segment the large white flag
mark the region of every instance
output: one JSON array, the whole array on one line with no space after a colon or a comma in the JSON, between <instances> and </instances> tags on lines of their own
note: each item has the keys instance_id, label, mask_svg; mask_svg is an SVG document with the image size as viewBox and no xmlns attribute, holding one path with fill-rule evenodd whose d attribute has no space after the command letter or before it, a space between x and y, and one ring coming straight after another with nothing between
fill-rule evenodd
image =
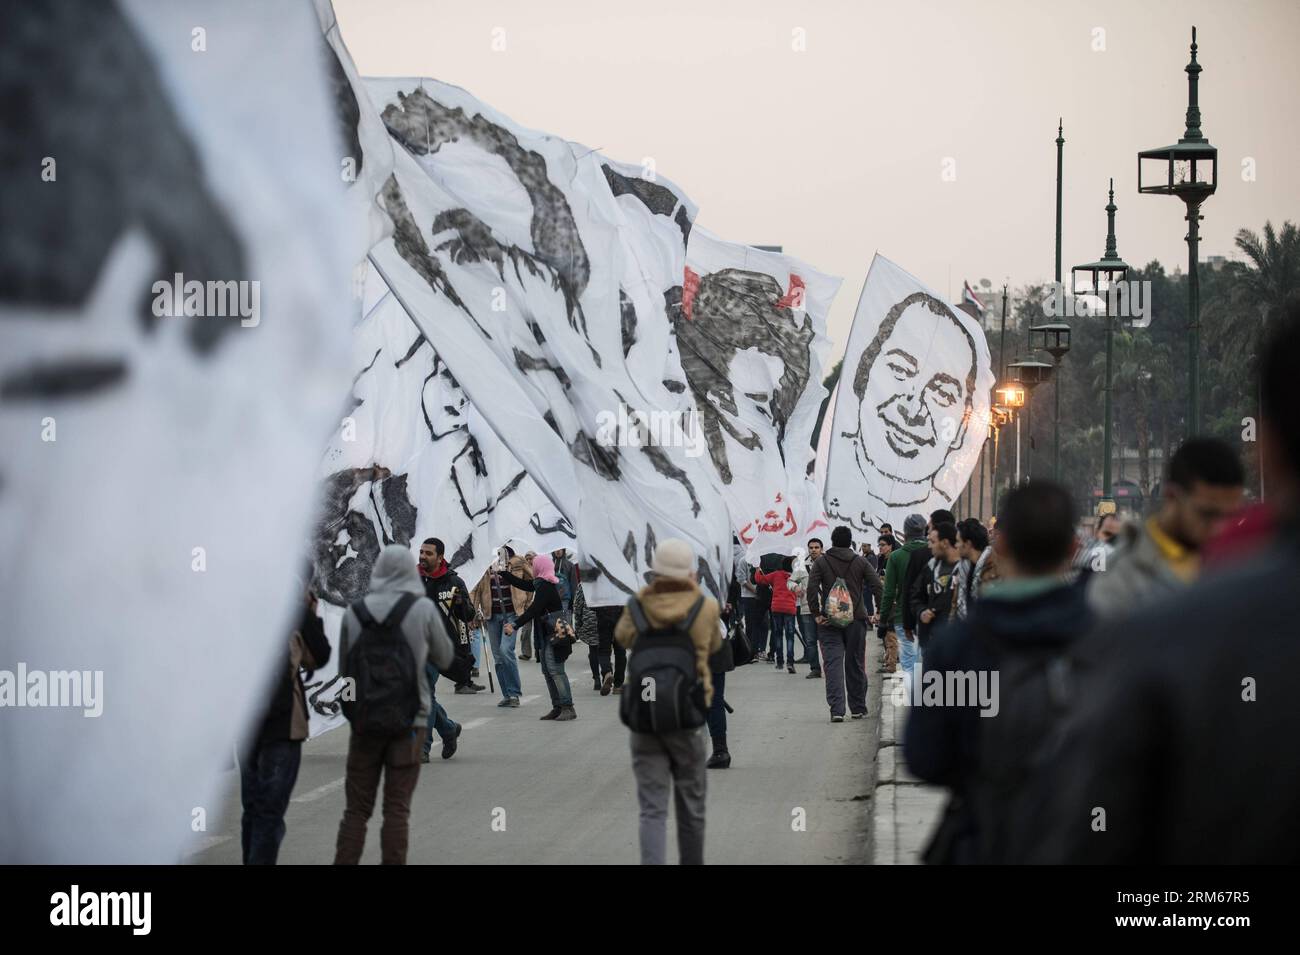
<instances>
[{"instance_id":1,"label":"large white flag","mask_svg":"<svg viewBox=\"0 0 1300 955\"><path fill-rule=\"evenodd\" d=\"M847 346L835 404L825 490L826 512L832 523L843 522L860 531L875 531L883 521L899 529L908 514L949 507L969 479L987 433L994 374L984 334L976 322L891 261L876 254L864 285Z\"/></svg>"},{"instance_id":2,"label":"large white flag","mask_svg":"<svg viewBox=\"0 0 1300 955\"><path fill-rule=\"evenodd\" d=\"M670 358L669 305L680 297L691 208L665 181L639 181L589 149L517 126L459 89L428 80L372 80L367 85L397 143L394 176L384 198L395 232L370 254L382 275L482 414L574 527L584 555L589 601L594 605L620 603L647 580L655 541L675 535L694 545L703 584L718 594L730 571L729 522L713 468L703 454L680 365Z\"/></svg>"},{"instance_id":3,"label":"large white flag","mask_svg":"<svg viewBox=\"0 0 1300 955\"><path fill-rule=\"evenodd\" d=\"M750 557L767 552L789 553L824 521L818 493L811 483L812 440L818 409L826 394L822 381L831 344L826 333L827 314L841 282L792 257L725 241L696 226L690 237L682 303L674 325L683 371L696 402L710 458L719 475L734 529Z\"/></svg>"},{"instance_id":4,"label":"large white flag","mask_svg":"<svg viewBox=\"0 0 1300 955\"><path fill-rule=\"evenodd\" d=\"M497 547L512 539L527 539L535 548L576 550L574 533L510 451L478 415L449 369L375 271L369 268L365 283L365 317L354 335L352 400L323 458L324 509L315 544L316 575L321 596L332 604L343 606L363 595L380 548L390 543L418 546L427 537L438 537L446 545L448 562L472 587L491 564Z\"/></svg>"},{"instance_id":5,"label":"large white flag","mask_svg":"<svg viewBox=\"0 0 1300 955\"><path fill-rule=\"evenodd\" d=\"M332 157L340 152L320 30L307 6L235 0L224 3L125 1L7 5L0 37L0 89L9 108L0 109L0 447L0 602L4 615L0 662L0 863L170 863L218 822L221 772L231 768L235 742L266 704L267 682L288 665L290 627L299 617L316 466L346 384L350 255L344 189Z\"/></svg>"}]
</instances>

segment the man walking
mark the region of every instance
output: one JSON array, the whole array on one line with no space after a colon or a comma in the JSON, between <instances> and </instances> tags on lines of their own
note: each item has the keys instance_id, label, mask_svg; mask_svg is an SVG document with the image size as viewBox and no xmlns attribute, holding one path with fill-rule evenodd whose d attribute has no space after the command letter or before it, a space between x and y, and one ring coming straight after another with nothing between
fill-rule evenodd
<instances>
[{"instance_id":1,"label":"man walking","mask_svg":"<svg viewBox=\"0 0 1300 955\"><path fill-rule=\"evenodd\" d=\"M652 557L653 580L631 600L616 625L615 640L631 652L629 676L633 684L621 702L624 721L629 724L632 761L640 809L639 838L642 864L665 864L667 815L670 785L674 796L680 864L703 864L706 780L706 746L703 727L713 694L709 658L722 647L719 604L702 592L697 584L696 557L687 542L672 538L660 542ZM682 727L659 733L638 730L633 714L639 712L638 701L653 709L661 726L666 716ZM680 694L667 692L666 682L675 674L681 676ZM673 699L681 700L681 710L672 709ZM672 655L684 651L685 660Z\"/></svg>"},{"instance_id":2,"label":"man walking","mask_svg":"<svg viewBox=\"0 0 1300 955\"><path fill-rule=\"evenodd\" d=\"M899 647L899 662L905 678L911 680L916 658L916 645L912 633L904 621L904 609L909 599L904 584L913 554L927 549L925 518L920 514L911 514L904 521L904 545L891 552L887 565L878 620L893 627Z\"/></svg>"},{"instance_id":3,"label":"man walking","mask_svg":"<svg viewBox=\"0 0 1300 955\"><path fill-rule=\"evenodd\" d=\"M866 715L867 676L865 670L865 635L868 617L863 598L868 587L878 601L882 591L879 578L866 559L854 550L850 528L841 524L834 529L831 536L832 547L813 564L809 574L808 603L817 624L818 641L823 658L827 701L833 723L843 722L846 707L855 720ZM848 589L852 605L852 620L844 627L833 626L826 609L828 595L838 579L842 579Z\"/></svg>"},{"instance_id":4,"label":"man walking","mask_svg":"<svg viewBox=\"0 0 1300 955\"><path fill-rule=\"evenodd\" d=\"M420 549L420 573L426 594L433 602L440 615L445 629L452 639L454 654L449 668L443 671L454 682L456 694L471 694L483 691L484 687L473 682L471 675L474 663L466 624L474 620L475 612L464 582L449 566L444 558L445 546L439 538L427 538ZM432 703L428 715L428 730L423 740L422 762L429 763L432 744L432 732L436 731L443 743L441 755L443 759L450 759L456 752L463 727L451 719L436 698L436 684L440 671L430 664L427 675Z\"/></svg>"},{"instance_id":5,"label":"man walking","mask_svg":"<svg viewBox=\"0 0 1300 955\"><path fill-rule=\"evenodd\" d=\"M811 566L823 553L823 541L818 538L810 538L807 543L807 553L803 560L797 563L791 580L795 587L798 598L798 630L804 649L804 658L795 663L806 663L811 667L806 679L816 679L822 676L821 663L819 654L815 619L808 608L807 589L809 570Z\"/></svg>"},{"instance_id":6,"label":"man walking","mask_svg":"<svg viewBox=\"0 0 1300 955\"><path fill-rule=\"evenodd\" d=\"M383 864L406 864L411 799L418 779L421 753L432 696L423 672L427 661L436 670L451 665L454 649L439 613L427 597L410 550L395 544L384 547L373 567L367 595L353 604L342 617L339 646L339 676L353 683L356 699L344 709L352 708L345 783L346 806L337 836L335 864L358 864L381 778L384 782L381 848ZM400 717L393 726L392 712Z\"/></svg>"},{"instance_id":7,"label":"man walking","mask_svg":"<svg viewBox=\"0 0 1300 955\"><path fill-rule=\"evenodd\" d=\"M510 587L500 574L501 567L499 560L485 574L476 586L472 595L476 623L485 631L495 665L497 679L502 697L498 707L518 707L521 694L521 680L515 654L515 636L513 632L506 634L506 624L514 625L516 617L514 613Z\"/></svg>"}]
</instances>

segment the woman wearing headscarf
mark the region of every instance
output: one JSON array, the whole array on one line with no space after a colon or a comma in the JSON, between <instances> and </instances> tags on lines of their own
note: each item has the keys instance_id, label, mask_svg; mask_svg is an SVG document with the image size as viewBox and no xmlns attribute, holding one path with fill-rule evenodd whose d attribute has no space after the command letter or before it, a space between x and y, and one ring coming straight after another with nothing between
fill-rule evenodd
<instances>
[{"instance_id":1,"label":"woman wearing headscarf","mask_svg":"<svg viewBox=\"0 0 1300 955\"><path fill-rule=\"evenodd\" d=\"M506 633L512 633L514 628L533 623L535 638L540 650L543 673L552 704L551 711L539 719L545 720L568 721L576 719L570 684L564 669L564 663L572 649L570 642L555 643L554 625L563 615L563 603L558 586L558 580L551 555L537 554L532 559L533 578L526 579L505 571L500 575L513 586L533 593L533 600L525 611L520 614L513 625L507 624Z\"/></svg>"}]
</instances>

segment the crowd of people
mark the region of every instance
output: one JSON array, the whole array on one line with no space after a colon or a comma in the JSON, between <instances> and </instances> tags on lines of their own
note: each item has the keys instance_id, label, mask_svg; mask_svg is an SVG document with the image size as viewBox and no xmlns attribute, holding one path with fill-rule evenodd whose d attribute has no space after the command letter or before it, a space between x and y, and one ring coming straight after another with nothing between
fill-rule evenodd
<instances>
[{"instance_id":1,"label":"crowd of people","mask_svg":"<svg viewBox=\"0 0 1300 955\"><path fill-rule=\"evenodd\" d=\"M693 549L680 539L662 540L653 553L650 582L623 606L590 607L571 554L503 551L472 589L448 564L441 539L425 539L418 553L394 543L379 552L365 597L346 608L337 656L351 732L335 863L359 862L381 779L384 785L381 851L384 863L405 862L412 795L436 732L444 760L456 754L461 728L436 697L440 679L460 694L477 694L486 652L503 709L521 706L521 661L537 661L551 707L540 719L568 723L578 717L566 661L584 643L594 694L618 696L639 797L641 861L665 862L669 795L674 798L680 861L703 863L706 770L729 768L727 674L748 664L822 681L831 724L867 716L867 635L880 640L880 670L897 688L886 704L907 706L903 751L912 773L951 792L924 856L933 863L1268 861L1294 858L1300 841L1294 803L1300 795L1300 763L1285 754L1300 725L1288 692L1299 669L1296 521L1300 513L1300 431L1289 409L1284 376L1300 359L1300 319L1293 310L1266 353L1259 434L1268 501L1243 509L1245 477L1240 451L1213 437L1187 439L1167 463L1158 510L1144 519L1102 514L1081 541L1075 504L1064 487L1033 479L1005 494L988 525L945 509L914 515L862 542L845 525L789 554L766 554L752 563L735 540L734 573L721 602L700 589ZM301 673L324 666L331 653L309 590L267 709L241 759L244 862L274 864L308 726Z\"/></svg>"}]
</instances>

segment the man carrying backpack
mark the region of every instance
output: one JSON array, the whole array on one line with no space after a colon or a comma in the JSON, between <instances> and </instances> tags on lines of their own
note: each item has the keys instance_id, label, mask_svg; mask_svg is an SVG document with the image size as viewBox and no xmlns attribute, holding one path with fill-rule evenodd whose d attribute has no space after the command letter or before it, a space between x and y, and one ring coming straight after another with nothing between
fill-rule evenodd
<instances>
[{"instance_id":1,"label":"man carrying backpack","mask_svg":"<svg viewBox=\"0 0 1300 955\"><path fill-rule=\"evenodd\" d=\"M989 585L964 620L955 620L935 635L925 655L924 678L927 687L965 687L960 698L942 698L937 706L917 692L924 705L912 706L905 732L905 755L909 769L921 779L950 788L951 801L924 857L928 863L1022 863L1034 861L1051 834L1054 779L1048 775L1075 694L1068 654L1094 621L1081 584L1064 580L1075 545L1073 504L1067 490L1048 481L1035 481L1009 492L999 513L996 545L1001 579Z\"/></svg>"},{"instance_id":2,"label":"man carrying backpack","mask_svg":"<svg viewBox=\"0 0 1300 955\"><path fill-rule=\"evenodd\" d=\"M814 562L809 573L807 599L816 623L826 685L826 697L833 723L843 722L846 705L854 720L866 715L867 676L865 670L866 631L867 613L863 598L868 587L878 603L882 590L880 579L864 556L853 549L851 528L841 525L834 529L831 536L832 547Z\"/></svg>"},{"instance_id":3,"label":"man carrying backpack","mask_svg":"<svg viewBox=\"0 0 1300 955\"><path fill-rule=\"evenodd\" d=\"M382 549L373 567L367 595L353 604L342 617L339 645L339 675L346 680L343 709L351 724L345 783L346 806L337 837L335 864L358 864L364 846L367 823L373 811L381 775L384 779L383 823L380 835L383 864L406 864L411 799L418 778L431 696L425 673L426 660L439 670L452 664L454 649L440 614L426 594L412 552L396 543Z\"/></svg>"},{"instance_id":4,"label":"man carrying backpack","mask_svg":"<svg viewBox=\"0 0 1300 955\"><path fill-rule=\"evenodd\" d=\"M631 652L625 690L620 700L620 715L630 730L630 744L640 810L639 836L642 865L666 863L666 829L670 785L675 799L679 857L680 864L703 864L706 780L706 745L702 729L713 695L709 658L722 647L719 606L713 598L702 593L697 583L696 560L689 543L671 537L659 543L650 565L655 578L629 602L615 628L615 640Z\"/></svg>"}]
</instances>

